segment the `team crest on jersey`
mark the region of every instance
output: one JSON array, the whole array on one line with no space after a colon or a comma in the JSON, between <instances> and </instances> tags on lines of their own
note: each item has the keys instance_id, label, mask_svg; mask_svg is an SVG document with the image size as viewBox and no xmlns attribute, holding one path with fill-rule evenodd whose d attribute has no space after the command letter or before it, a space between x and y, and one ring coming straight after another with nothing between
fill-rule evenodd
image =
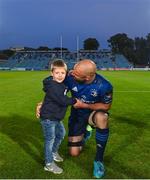
<instances>
[{"instance_id":1,"label":"team crest on jersey","mask_svg":"<svg viewBox=\"0 0 150 180\"><path fill-rule=\"evenodd\" d=\"M78 92L78 90L76 86L72 88L73 91Z\"/></svg>"},{"instance_id":2,"label":"team crest on jersey","mask_svg":"<svg viewBox=\"0 0 150 180\"><path fill-rule=\"evenodd\" d=\"M91 95L94 97L98 96L98 94L96 90L97 89L92 89L91 91Z\"/></svg>"}]
</instances>

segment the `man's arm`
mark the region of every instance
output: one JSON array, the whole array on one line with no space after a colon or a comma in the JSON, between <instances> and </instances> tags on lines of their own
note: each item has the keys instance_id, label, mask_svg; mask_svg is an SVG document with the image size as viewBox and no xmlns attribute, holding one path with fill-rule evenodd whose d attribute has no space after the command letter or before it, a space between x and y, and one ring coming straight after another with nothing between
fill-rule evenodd
<instances>
[{"instance_id":1,"label":"man's arm","mask_svg":"<svg viewBox=\"0 0 150 180\"><path fill-rule=\"evenodd\" d=\"M102 109L106 111L108 111L111 107L111 105L112 103L107 104L101 103L88 104L80 101L78 102L73 106L76 108L81 108L86 109L97 110Z\"/></svg>"},{"instance_id":2,"label":"man's arm","mask_svg":"<svg viewBox=\"0 0 150 180\"><path fill-rule=\"evenodd\" d=\"M36 109L36 117L39 118L40 116L40 111L42 104L42 102L41 102L37 104Z\"/></svg>"}]
</instances>

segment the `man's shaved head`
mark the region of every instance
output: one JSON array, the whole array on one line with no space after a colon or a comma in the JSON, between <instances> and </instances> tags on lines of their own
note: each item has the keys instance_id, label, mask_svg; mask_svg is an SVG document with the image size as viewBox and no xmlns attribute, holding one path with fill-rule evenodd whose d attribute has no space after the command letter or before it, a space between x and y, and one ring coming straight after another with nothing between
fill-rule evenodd
<instances>
[{"instance_id":1,"label":"man's shaved head","mask_svg":"<svg viewBox=\"0 0 150 180\"><path fill-rule=\"evenodd\" d=\"M74 66L74 70L78 71L76 72L82 72L80 73L84 74L84 76L91 76L95 74L96 72L96 66L94 62L89 59L85 59L80 61Z\"/></svg>"},{"instance_id":2,"label":"man's shaved head","mask_svg":"<svg viewBox=\"0 0 150 180\"><path fill-rule=\"evenodd\" d=\"M96 70L96 65L92 60L88 59L86 59L79 61L74 67L73 72L72 70L72 74L77 81L89 83L90 82L95 78Z\"/></svg>"}]
</instances>

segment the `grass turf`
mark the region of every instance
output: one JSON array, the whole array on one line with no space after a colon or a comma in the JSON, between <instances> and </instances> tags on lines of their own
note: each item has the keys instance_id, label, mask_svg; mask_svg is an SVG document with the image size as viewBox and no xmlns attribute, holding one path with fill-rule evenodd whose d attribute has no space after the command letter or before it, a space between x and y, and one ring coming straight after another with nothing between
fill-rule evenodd
<instances>
[{"instance_id":1,"label":"grass turf","mask_svg":"<svg viewBox=\"0 0 150 180\"><path fill-rule=\"evenodd\" d=\"M92 174L93 168L93 163L95 152L95 144L94 131L92 138L87 143L79 158L69 156L67 149L67 135L60 148L60 154L62 154L65 160L65 161L59 165L65 170L62 175L56 175L44 171L43 168L44 159L43 154L43 139L41 127L39 121L35 116L35 108L37 103L43 99L44 94L42 91L42 79L50 74L46 71L32 72L13 72L1 71L0 74L0 178L20 178L52 179L56 178L85 179L89 179L93 178ZM150 72L115 71L109 72L99 72L109 80L110 80L114 87L114 93L110 119L110 137L106 148L104 162L106 169L106 175L103 177L107 179L128 178L137 178L141 179L146 178L150 178L150 173L149 169L150 165L150 157L149 153L150 145L150 111L149 107L150 101ZM67 129L67 121L70 111L69 107L64 120L66 131Z\"/></svg>"}]
</instances>

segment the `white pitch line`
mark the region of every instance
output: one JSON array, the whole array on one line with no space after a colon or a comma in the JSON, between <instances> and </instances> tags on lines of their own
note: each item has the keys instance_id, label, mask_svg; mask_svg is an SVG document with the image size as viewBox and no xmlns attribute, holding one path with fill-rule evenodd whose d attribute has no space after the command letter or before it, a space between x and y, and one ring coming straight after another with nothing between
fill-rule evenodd
<instances>
[{"instance_id":1,"label":"white pitch line","mask_svg":"<svg viewBox=\"0 0 150 180\"><path fill-rule=\"evenodd\" d=\"M150 93L150 90L144 91L140 90L142 91L132 90L130 91L113 91L115 92L119 92L132 93Z\"/></svg>"}]
</instances>

